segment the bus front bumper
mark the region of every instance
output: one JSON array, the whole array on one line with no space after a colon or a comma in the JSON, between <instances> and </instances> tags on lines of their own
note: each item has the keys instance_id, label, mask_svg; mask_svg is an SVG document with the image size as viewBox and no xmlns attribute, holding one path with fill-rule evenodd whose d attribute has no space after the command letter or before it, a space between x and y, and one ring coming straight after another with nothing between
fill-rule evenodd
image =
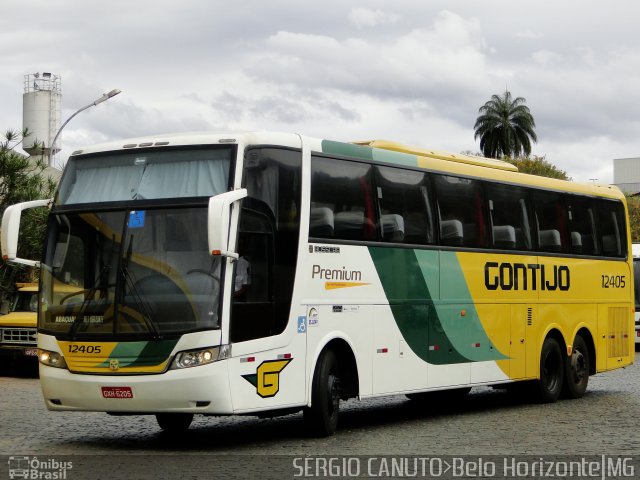
<instances>
[{"instance_id":1,"label":"bus front bumper","mask_svg":"<svg viewBox=\"0 0 640 480\"><path fill-rule=\"evenodd\" d=\"M65 369L51 367L40 364L40 381L47 409L57 411L99 411L111 413L147 413L176 412L218 414L229 414L233 412L229 386L227 361L219 361L208 365L168 371L162 374L146 375L96 375L74 374Z\"/></svg>"}]
</instances>

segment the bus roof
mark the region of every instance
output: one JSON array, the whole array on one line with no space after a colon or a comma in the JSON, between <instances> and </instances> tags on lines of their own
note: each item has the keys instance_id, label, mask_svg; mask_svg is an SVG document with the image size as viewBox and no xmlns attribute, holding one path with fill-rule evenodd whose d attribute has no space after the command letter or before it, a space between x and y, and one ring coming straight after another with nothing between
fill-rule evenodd
<instances>
[{"instance_id":1,"label":"bus roof","mask_svg":"<svg viewBox=\"0 0 640 480\"><path fill-rule=\"evenodd\" d=\"M266 131L236 131L234 132L197 132L159 135L112 141L108 143L89 146L73 152L70 157L86 154L127 150L134 151L139 148L157 148L172 146L236 144L249 145L280 145L291 148L301 148L301 137L308 141L313 151L363 159L375 163L392 164L445 173L486 179L495 181L603 197L622 199L625 195L615 186L572 182L518 172L517 168L507 162L472 155L456 154L418 147L409 146L386 140L369 140L349 143L309 137L302 137L298 134Z\"/></svg>"},{"instance_id":2,"label":"bus roof","mask_svg":"<svg viewBox=\"0 0 640 480\"><path fill-rule=\"evenodd\" d=\"M476 155L458 154L412 146L404 145L399 143L386 140L369 140L365 141L359 141L351 142L357 145L373 147L426 157L485 167L518 172L518 168L514 165L505 161L477 156Z\"/></svg>"}]
</instances>

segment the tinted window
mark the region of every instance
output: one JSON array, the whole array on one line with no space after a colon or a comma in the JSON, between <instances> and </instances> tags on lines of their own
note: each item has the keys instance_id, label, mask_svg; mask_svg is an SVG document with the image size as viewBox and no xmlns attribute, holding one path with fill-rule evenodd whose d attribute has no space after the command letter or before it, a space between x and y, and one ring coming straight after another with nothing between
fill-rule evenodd
<instances>
[{"instance_id":1,"label":"tinted window","mask_svg":"<svg viewBox=\"0 0 640 480\"><path fill-rule=\"evenodd\" d=\"M516 187L510 187L494 184L487 184L487 193L492 229L492 244L494 248L503 249L531 250L533 247L531 221L527 190Z\"/></svg>"},{"instance_id":2,"label":"tinted window","mask_svg":"<svg viewBox=\"0 0 640 480\"><path fill-rule=\"evenodd\" d=\"M570 196L567 196L567 207L569 238L569 252L576 254L593 255L598 253L595 238L595 213L591 201Z\"/></svg>"},{"instance_id":3,"label":"tinted window","mask_svg":"<svg viewBox=\"0 0 640 480\"><path fill-rule=\"evenodd\" d=\"M377 196L380 208L380 217L379 228L383 241L402 243L423 244L429 244L435 242L433 212L430 196L430 184L426 173L387 167L375 167L376 175Z\"/></svg>"},{"instance_id":4,"label":"tinted window","mask_svg":"<svg viewBox=\"0 0 640 480\"><path fill-rule=\"evenodd\" d=\"M309 235L313 237L332 238L350 240L376 240L376 218L374 200L372 188L372 166L361 163L337 160L320 157L312 157L312 178L310 224Z\"/></svg>"},{"instance_id":5,"label":"tinted window","mask_svg":"<svg viewBox=\"0 0 640 480\"><path fill-rule=\"evenodd\" d=\"M598 235L601 245L603 255L608 256L626 256L626 236L623 210L621 205L616 202L601 201L598 205L597 209L598 215Z\"/></svg>"},{"instance_id":6,"label":"tinted window","mask_svg":"<svg viewBox=\"0 0 640 480\"><path fill-rule=\"evenodd\" d=\"M488 236L486 230L485 205L480 181L449 176L437 176L435 181L440 220L440 240L443 245L474 247L488 247Z\"/></svg>"},{"instance_id":7,"label":"tinted window","mask_svg":"<svg viewBox=\"0 0 640 480\"><path fill-rule=\"evenodd\" d=\"M539 250L547 252L563 252L568 251L569 241L569 236L567 226L567 205L562 194L550 192L534 192L535 213L538 230L537 238Z\"/></svg>"}]
</instances>

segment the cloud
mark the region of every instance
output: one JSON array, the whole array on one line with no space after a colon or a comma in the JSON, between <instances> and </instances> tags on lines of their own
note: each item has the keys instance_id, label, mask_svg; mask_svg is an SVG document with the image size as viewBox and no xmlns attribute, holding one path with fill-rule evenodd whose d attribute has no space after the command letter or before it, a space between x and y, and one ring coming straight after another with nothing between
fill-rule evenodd
<instances>
[{"instance_id":1,"label":"cloud","mask_svg":"<svg viewBox=\"0 0 640 480\"><path fill-rule=\"evenodd\" d=\"M478 20L467 19L448 11L442 11L430 26L411 30L391 39L366 39L353 36L341 39L325 35L280 31L268 38L260 52L254 55L254 62L245 71L252 78L279 84L286 84L308 89L327 88L367 94L377 98L439 98L444 91L444 97L453 97L446 92L456 91L459 98L463 99L470 93L476 93L489 87L486 63L486 44Z\"/></svg>"},{"instance_id":2,"label":"cloud","mask_svg":"<svg viewBox=\"0 0 640 480\"><path fill-rule=\"evenodd\" d=\"M603 172L584 175L604 179L611 158L640 155L640 117L635 108L640 102L640 42L635 24L640 7L635 0L618 0L614 9L594 0L531 3L424 0L352 2L328 0L322 3L248 0L231 4L216 0L192 0L187 8L170 0L112 1L108 10L93 2L29 0L5 0L0 18L0 55L3 59L3 74L0 78L0 129L21 128L22 80L26 72L49 71L62 75L63 120L83 105L114 87L124 90L121 95L76 117L65 129L62 140L65 151L107 139L194 129L279 129L347 140L379 137L454 151L479 149L473 139L473 127L479 106L507 87L517 96L524 96L536 120L539 142L533 149L577 179L586 171Z\"/></svg>"},{"instance_id":3,"label":"cloud","mask_svg":"<svg viewBox=\"0 0 640 480\"><path fill-rule=\"evenodd\" d=\"M516 32L516 36L517 38L528 39L536 40L544 38L545 35L541 32L534 32L530 30L525 30Z\"/></svg>"},{"instance_id":4,"label":"cloud","mask_svg":"<svg viewBox=\"0 0 640 480\"><path fill-rule=\"evenodd\" d=\"M367 8L357 7L350 10L348 17L349 21L359 28L373 27L386 24L393 24L398 22L401 18L401 16L396 14L384 12L380 10L372 10Z\"/></svg>"}]
</instances>

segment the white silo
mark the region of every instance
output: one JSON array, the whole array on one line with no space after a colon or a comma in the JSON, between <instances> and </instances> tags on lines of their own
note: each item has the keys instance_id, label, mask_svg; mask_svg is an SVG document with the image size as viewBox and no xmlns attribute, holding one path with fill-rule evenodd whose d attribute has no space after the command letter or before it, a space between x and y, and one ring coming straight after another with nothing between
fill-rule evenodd
<instances>
[{"instance_id":1,"label":"white silo","mask_svg":"<svg viewBox=\"0 0 640 480\"><path fill-rule=\"evenodd\" d=\"M23 143L23 149L31 155L44 155L50 161L59 148L53 149L52 142L60 126L61 90L61 77L48 72L25 74L23 101L23 128L27 129L30 133Z\"/></svg>"}]
</instances>

